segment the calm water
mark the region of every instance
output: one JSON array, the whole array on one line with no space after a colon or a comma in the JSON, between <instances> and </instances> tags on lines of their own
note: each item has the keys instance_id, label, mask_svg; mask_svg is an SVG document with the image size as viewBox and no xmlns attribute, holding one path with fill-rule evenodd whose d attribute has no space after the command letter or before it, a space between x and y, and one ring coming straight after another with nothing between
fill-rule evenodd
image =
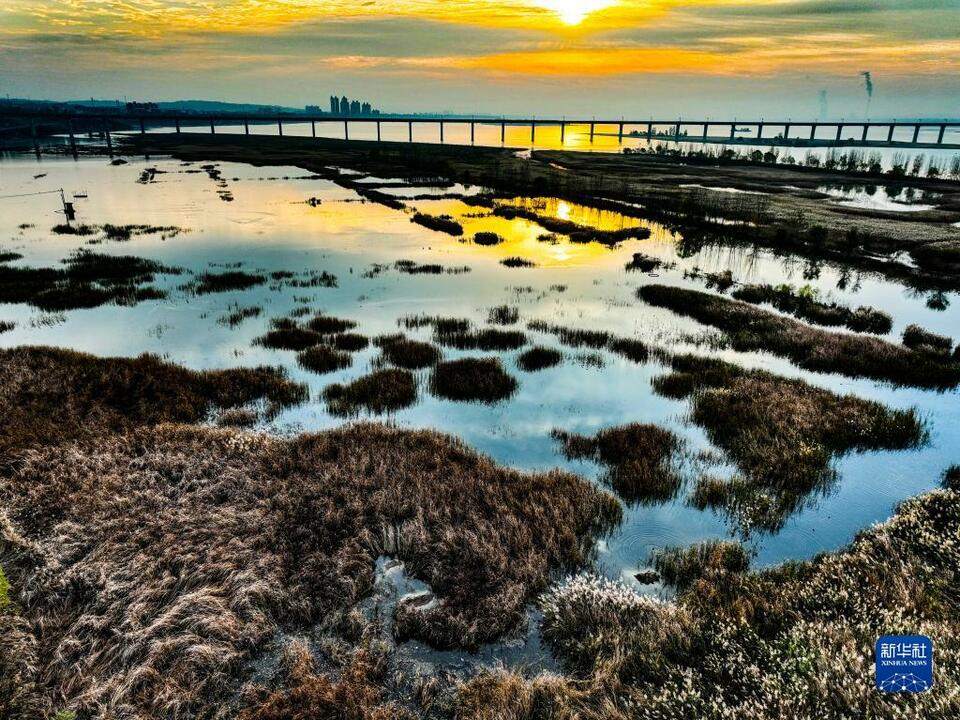
<instances>
[{"instance_id":1,"label":"calm water","mask_svg":"<svg viewBox=\"0 0 960 720\"><path fill-rule=\"evenodd\" d=\"M327 428L343 422L327 414L319 395L326 385L366 374L378 352L372 348L355 354L352 368L322 377L299 369L292 352L268 350L252 343L274 319L302 306L355 320L365 336L397 332L397 318L418 312L470 318L483 327L490 307L506 304L519 308L522 325L535 318L573 327L600 329L678 348L705 329L668 311L645 306L635 298L636 287L651 281L703 289L702 281L684 278L685 272L731 270L736 281L810 284L826 299L878 307L895 316L894 337L910 322L954 336L960 328L960 298L946 293L946 310L930 309L927 296L879 278L779 257L762 250L708 247L686 258L677 255L679 237L657 225L550 199L528 200L541 212L606 229L642 224L652 230L651 238L610 249L596 244L546 243L536 240L545 231L531 221L469 216L484 211L455 200L410 201L424 213L457 215L469 235L491 229L507 238L501 246L482 247L412 224L408 214L358 200L353 192L292 167L264 168L218 163L234 201L222 201L217 184L197 167L170 160L137 161L114 167L102 159L66 160L0 159L0 196L64 189L68 195L85 191L88 197L76 200L79 223L177 225L187 231L168 239L153 235L93 246L99 252L139 255L197 272L238 263L244 270L325 270L339 277L338 288L262 287L197 297L177 289L187 278L160 275L157 284L172 290L169 298L129 308L110 306L49 316L25 305L0 305L0 320L16 321L15 330L0 335L0 347L42 343L107 355L159 354L195 369L279 363L311 387L312 400L275 418L271 429L286 432ZM528 374L516 368L516 351L500 355L521 386L513 399L491 406L448 402L422 392L420 403L391 417L401 427L437 428L457 436L502 463L524 469L566 467L596 479L601 472L591 463L565 461L548 432L555 427L590 434L602 428L634 421L658 423L678 431L693 451L710 449L702 430L683 421L688 405L652 394L649 381L664 370L655 363L638 365L612 355L577 360L578 351L561 347L567 358L560 367ZM931 444L917 451L864 453L839 460L840 482L791 518L779 534L751 537L760 565L807 556L845 544L859 529L889 516L896 502L934 486L943 468L959 459L960 413L956 392L943 394L807 373L768 355L724 352L723 356L749 366L764 367L839 391L856 393L898 407L918 406L931 425ZM675 502L628 509L623 527L600 546L603 570L629 582L654 548L727 535L731 531L724 516L688 507L685 490ZM62 219L58 194L0 199L0 248L24 254L18 265L54 265L87 240L49 232ZM472 268L459 275L405 275L393 269L371 274L373 264L391 264L400 259ZM670 262L653 277L623 269L635 251ZM235 307L263 306L263 314L232 328L217 321ZM538 263L535 268L508 269L498 261L516 254ZM145 167L161 170L148 185L136 182ZM531 341L560 348L553 337L530 332ZM447 359L477 353L443 349ZM429 192L402 188L390 191L399 196ZM721 476L731 469L720 464L708 469ZM407 334L428 339L429 328Z\"/></svg>"}]
</instances>

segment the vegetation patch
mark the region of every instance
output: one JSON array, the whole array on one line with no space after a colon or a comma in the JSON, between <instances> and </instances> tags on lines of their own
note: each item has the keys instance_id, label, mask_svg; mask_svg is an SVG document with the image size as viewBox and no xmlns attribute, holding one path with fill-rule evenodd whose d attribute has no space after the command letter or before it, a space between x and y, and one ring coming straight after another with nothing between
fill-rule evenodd
<instances>
[{"instance_id":1,"label":"vegetation patch","mask_svg":"<svg viewBox=\"0 0 960 720\"><path fill-rule=\"evenodd\" d=\"M521 218L536 223L551 233L566 235L573 243L585 243L596 242L609 246L615 246L628 239L644 239L650 236L650 232L647 228L635 227L607 231L580 225L574 222L540 214L535 211L510 205L497 205L494 210L494 215L508 219Z\"/></svg>"},{"instance_id":2,"label":"vegetation patch","mask_svg":"<svg viewBox=\"0 0 960 720\"><path fill-rule=\"evenodd\" d=\"M376 414L393 412L413 405L417 399L417 386L415 378L411 372L404 369L388 368L374 371L347 384L334 384L325 388L323 395L329 413L339 416L355 416L364 411Z\"/></svg>"},{"instance_id":3,"label":"vegetation patch","mask_svg":"<svg viewBox=\"0 0 960 720\"><path fill-rule=\"evenodd\" d=\"M579 329L550 324L543 321L533 321L527 324L530 330L552 334L563 344L575 348L604 349L637 363L642 363L648 360L652 352L645 343L637 339L617 337L605 331Z\"/></svg>"},{"instance_id":4,"label":"vegetation patch","mask_svg":"<svg viewBox=\"0 0 960 720\"><path fill-rule=\"evenodd\" d=\"M837 476L831 461L852 451L895 450L917 447L926 441L927 433L915 410L893 410L881 404L851 395L842 396L795 379L785 378L761 371L749 371L721 361L689 355L671 358L673 373L653 380L654 389L663 396L691 399L691 420L704 428L711 442L723 450L739 469L741 475L729 481L712 482L709 493L697 492L703 500L728 512L742 529L776 530L813 492L829 488Z\"/></svg>"},{"instance_id":5,"label":"vegetation patch","mask_svg":"<svg viewBox=\"0 0 960 720\"><path fill-rule=\"evenodd\" d=\"M394 265L397 270L406 274L416 275L419 274L462 274L470 272L470 268L466 266L445 267L439 264L419 264L411 260L397 260Z\"/></svg>"},{"instance_id":6,"label":"vegetation patch","mask_svg":"<svg viewBox=\"0 0 960 720\"><path fill-rule=\"evenodd\" d=\"M510 268L526 268L535 267L536 263L530 260L517 256L501 259L500 264Z\"/></svg>"},{"instance_id":7,"label":"vegetation patch","mask_svg":"<svg viewBox=\"0 0 960 720\"><path fill-rule=\"evenodd\" d=\"M904 502L890 521L865 530L843 550L757 572L748 572L742 550L716 543L662 555L681 590L674 601L662 601L640 595L623 584L580 574L552 588L541 599L544 638L562 662L566 672L529 678L516 671L491 670L467 682L458 694L459 708L479 711L471 717L561 717L603 720L619 717L773 720L787 715L802 718L841 717L902 718L906 716L948 718L957 714L958 675L951 670L960 662L958 614L960 548L949 540L960 534L960 494L941 490ZM874 645L878 636L912 629L930 637L938 651L938 667L945 668L930 691L909 695L877 692L872 683ZM537 715L524 711L535 706Z\"/></svg>"},{"instance_id":8,"label":"vegetation patch","mask_svg":"<svg viewBox=\"0 0 960 720\"><path fill-rule=\"evenodd\" d=\"M97 230L96 226L83 224L72 225L64 223L53 226L51 230L54 234L66 235L87 236L96 234Z\"/></svg>"},{"instance_id":9,"label":"vegetation patch","mask_svg":"<svg viewBox=\"0 0 960 720\"><path fill-rule=\"evenodd\" d=\"M960 363L890 343L875 337L825 331L736 300L701 292L659 285L645 285L638 290L638 296L649 304L667 308L724 331L734 349L742 351L766 351L789 359L801 367L812 371L838 373L852 377L866 377L899 385L942 388L952 387L960 383Z\"/></svg>"},{"instance_id":10,"label":"vegetation patch","mask_svg":"<svg viewBox=\"0 0 960 720\"><path fill-rule=\"evenodd\" d=\"M717 574L744 573L749 569L749 558L741 544L733 541L710 540L687 547L673 547L654 552L653 563L664 582L675 587L679 591L685 591L697 580L714 578Z\"/></svg>"},{"instance_id":11,"label":"vegetation patch","mask_svg":"<svg viewBox=\"0 0 960 720\"><path fill-rule=\"evenodd\" d=\"M488 313L487 322L491 324L502 325L509 325L516 324L519 320L519 312L518 308L506 305L501 305L489 309Z\"/></svg>"},{"instance_id":12,"label":"vegetation patch","mask_svg":"<svg viewBox=\"0 0 960 720\"><path fill-rule=\"evenodd\" d=\"M323 342L323 336L315 331L295 325L284 327L275 327L253 342L265 348L299 351L318 345Z\"/></svg>"},{"instance_id":13,"label":"vegetation patch","mask_svg":"<svg viewBox=\"0 0 960 720\"><path fill-rule=\"evenodd\" d=\"M218 319L218 323L222 325L226 325L232 328L239 326L244 320L260 316L262 313L262 308L259 306L251 306L245 307L235 306L235 309Z\"/></svg>"},{"instance_id":14,"label":"vegetation patch","mask_svg":"<svg viewBox=\"0 0 960 720\"><path fill-rule=\"evenodd\" d=\"M9 262L23 258L23 255L19 253L11 251L6 251L0 250L0 263Z\"/></svg>"},{"instance_id":15,"label":"vegetation patch","mask_svg":"<svg viewBox=\"0 0 960 720\"><path fill-rule=\"evenodd\" d=\"M517 349L526 344L527 340L526 335L520 330L502 330L494 328L484 328L479 330L451 331L442 324L434 323L434 340L439 344L462 350L475 349L486 351L503 351Z\"/></svg>"},{"instance_id":16,"label":"vegetation patch","mask_svg":"<svg viewBox=\"0 0 960 720\"><path fill-rule=\"evenodd\" d=\"M854 309L835 303L824 303L817 299L817 290L808 286L796 290L789 284L774 286L767 284L743 285L732 293L735 299L754 304L769 303L782 312L788 313L814 324L828 326L845 326L852 331L880 334L888 334L892 328L892 317L887 313L865 306Z\"/></svg>"},{"instance_id":17,"label":"vegetation patch","mask_svg":"<svg viewBox=\"0 0 960 720\"><path fill-rule=\"evenodd\" d=\"M325 315L318 315L308 322L309 329L317 333L325 335L344 333L355 328L358 324L351 320L343 319Z\"/></svg>"},{"instance_id":18,"label":"vegetation patch","mask_svg":"<svg viewBox=\"0 0 960 720\"><path fill-rule=\"evenodd\" d=\"M663 263L660 259L641 253L634 253L631 261L624 268L629 272L636 271L649 273L660 267Z\"/></svg>"},{"instance_id":19,"label":"vegetation patch","mask_svg":"<svg viewBox=\"0 0 960 720\"><path fill-rule=\"evenodd\" d=\"M905 328L902 337L903 345L912 349L928 353L944 355L949 354L953 346L952 338L930 332L917 325L911 324Z\"/></svg>"},{"instance_id":20,"label":"vegetation patch","mask_svg":"<svg viewBox=\"0 0 960 720\"><path fill-rule=\"evenodd\" d=\"M12 321L0 321L0 333L12 331L16 327L16 323Z\"/></svg>"},{"instance_id":21,"label":"vegetation patch","mask_svg":"<svg viewBox=\"0 0 960 720\"><path fill-rule=\"evenodd\" d=\"M519 355L517 359L518 367L522 370L529 372L539 371L559 365L563 359L562 353L556 349L542 346L534 346Z\"/></svg>"},{"instance_id":22,"label":"vegetation patch","mask_svg":"<svg viewBox=\"0 0 960 720\"><path fill-rule=\"evenodd\" d=\"M498 245L504 242L504 238L495 232L482 231L476 233L473 238L474 244L485 246L493 246Z\"/></svg>"},{"instance_id":23,"label":"vegetation patch","mask_svg":"<svg viewBox=\"0 0 960 720\"><path fill-rule=\"evenodd\" d=\"M511 397L518 388L518 382L505 372L499 358L464 358L458 360L439 363L434 369L430 382L431 392L441 398L457 401L474 401L486 403L494 403Z\"/></svg>"},{"instance_id":24,"label":"vegetation patch","mask_svg":"<svg viewBox=\"0 0 960 720\"><path fill-rule=\"evenodd\" d=\"M364 349L369 346L369 339L362 335L355 333L338 333L328 338L328 341L336 350L350 352L356 352Z\"/></svg>"},{"instance_id":25,"label":"vegetation patch","mask_svg":"<svg viewBox=\"0 0 960 720\"><path fill-rule=\"evenodd\" d=\"M409 339L402 335L391 335L378 337L374 342L381 350L381 361L388 363L397 367L409 370L417 370L433 366L440 361L442 355L439 349L429 343Z\"/></svg>"},{"instance_id":26,"label":"vegetation patch","mask_svg":"<svg viewBox=\"0 0 960 720\"><path fill-rule=\"evenodd\" d=\"M197 276L195 282L185 287L198 294L207 294L242 290L261 285L267 282L267 277L258 273L250 273L243 271L228 271L220 273L204 272Z\"/></svg>"},{"instance_id":27,"label":"vegetation patch","mask_svg":"<svg viewBox=\"0 0 960 720\"><path fill-rule=\"evenodd\" d=\"M453 236L458 237L463 235L463 229L462 225L449 215L436 216L418 212L411 219L410 221L432 230L446 233Z\"/></svg>"},{"instance_id":28,"label":"vegetation patch","mask_svg":"<svg viewBox=\"0 0 960 720\"><path fill-rule=\"evenodd\" d=\"M352 363L352 359L349 353L333 349L325 345L316 345L300 351L297 356L297 362L300 367L319 374L329 373L349 367Z\"/></svg>"},{"instance_id":29,"label":"vegetation patch","mask_svg":"<svg viewBox=\"0 0 960 720\"><path fill-rule=\"evenodd\" d=\"M267 401L269 412L301 402L307 397L307 387L289 381L281 369L267 367L245 368L196 372L147 354L134 358L102 358L69 350L25 346L0 351L0 401L6 410L0 417L0 466L11 460L13 452L43 444L55 444L83 437L99 437L106 433L168 422L199 422L216 408L241 407L258 400Z\"/></svg>"},{"instance_id":30,"label":"vegetation patch","mask_svg":"<svg viewBox=\"0 0 960 720\"><path fill-rule=\"evenodd\" d=\"M677 494L682 483L682 478L676 467L676 458L682 446L681 440L672 432L657 425L634 423L628 425L604 429L591 438L554 429L552 436L562 444L564 454L571 459L588 459L605 466L607 470L604 480L625 500L632 503L650 503L667 501Z\"/></svg>"},{"instance_id":31,"label":"vegetation patch","mask_svg":"<svg viewBox=\"0 0 960 720\"><path fill-rule=\"evenodd\" d=\"M411 575L430 583L438 601L408 617L396 616L395 633L440 647L474 649L515 629L524 621L527 604L545 589L552 576L588 562L596 539L621 517L616 500L579 478L563 472L526 474L498 466L452 439L431 431L403 431L381 425L360 424L288 440L221 429L163 425L115 436L101 433L65 447L37 448L10 474L0 475L0 506L4 514L3 568L14 587L28 587L10 621L5 620L0 667L17 667L19 682L6 710L14 717L48 716L67 703L81 717L95 716L105 705L121 706L136 717L214 717L224 712L226 698L236 698L241 706L226 713L247 719L303 717L396 717L389 707L379 715L359 714L375 706L376 669L339 671L327 686L306 666L271 692L236 695L254 661L261 661L283 637L338 627L372 586L376 558L387 554L401 560Z\"/></svg>"},{"instance_id":32,"label":"vegetation patch","mask_svg":"<svg viewBox=\"0 0 960 720\"><path fill-rule=\"evenodd\" d=\"M113 256L79 250L63 261L64 267L45 268L13 267L0 264L0 302L13 303L26 303L49 312L96 307L109 303L132 305L144 300L164 298L165 292L146 284L153 281L157 274L179 274L182 270L164 266L157 262L133 256Z\"/></svg>"}]
</instances>

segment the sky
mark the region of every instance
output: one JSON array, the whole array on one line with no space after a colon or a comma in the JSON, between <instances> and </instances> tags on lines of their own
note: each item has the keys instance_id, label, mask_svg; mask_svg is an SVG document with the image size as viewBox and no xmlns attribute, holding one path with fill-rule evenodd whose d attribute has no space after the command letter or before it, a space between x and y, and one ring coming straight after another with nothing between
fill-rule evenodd
<instances>
[{"instance_id":1,"label":"sky","mask_svg":"<svg viewBox=\"0 0 960 720\"><path fill-rule=\"evenodd\" d=\"M0 0L0 96L64 99L97 98L139 100L201 99L326 107L331 93L367 100L389 112L446 111L469 113L617 118L676 117L960 117L960 0L57 0ZM870 73L872 96L867 92L866 71Z\"/></svg>"}]
</instances>

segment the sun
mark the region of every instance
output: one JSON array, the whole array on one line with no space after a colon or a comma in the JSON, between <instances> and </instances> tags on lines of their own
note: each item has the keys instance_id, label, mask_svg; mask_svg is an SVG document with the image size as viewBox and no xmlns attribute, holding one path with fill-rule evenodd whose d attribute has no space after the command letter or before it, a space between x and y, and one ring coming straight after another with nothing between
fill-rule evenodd
<instances>
[{"instance_id":1,"label":"sun","mask_svg":"<svg viewBox=\"0 0 960 720\"><path fill-rule=\"evenodd\" d=\"M617 4L618 0L538 0L537 4L556 13L564 24L573 26L579 24L590 14L598 10Z\"/></svg>"}]
</instances>

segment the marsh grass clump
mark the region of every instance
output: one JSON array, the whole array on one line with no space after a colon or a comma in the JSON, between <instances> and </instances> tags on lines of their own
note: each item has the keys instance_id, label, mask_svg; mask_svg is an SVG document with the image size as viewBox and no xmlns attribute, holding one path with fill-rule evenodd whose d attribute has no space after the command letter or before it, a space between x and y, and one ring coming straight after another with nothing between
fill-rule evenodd
<instances>
[{"instance_id":1,"label":"marsh grass clump","mask_svg":"<svg viewBox=\"0 0 960 720\"><path fill-rule=\"evenodd\" d=\"M691 421L704 428L711 442L724 451L738 467L743 476L722 487L712 487L714 499L725 491L726 508L745 530L753 527L775 530L814 492L829 487L837 476L832 464L834 459L851 452L871 450L900 450L918 447L927 441L927 431L915 410L893 410L880 403L848 395L842 396L799 380L781 377L762 371L746 370L722 361L687 355L671 358L673 373L653 381L654 391L669 397L691 399Z\"/></svg>"},{"instance_id":2,"label":"marsh grass clump","mask_svg":"<svg viewBox=\"0 0 960 720\"><path fill-rule=\"evenodd\" d=\"M311 331L324 335L330 335L344 333L355 328L358 324L354 321L325 315L318 315L306 323Z\"/></svg>"},{"instance_id":3,"label":"marsh grass clump","mask_svg":"<svg viewBox=\"0 0 960 720\"><path fill-rule=\"evenodd\" d=\"M257 345L270 349L300 351L318 345L323 342L323 336L312 330L295 325L290 326L274 327L264 335L257 338L254 342Z\"/></svg>"},{"instance_id":4,"label":"marsh grass clump","mask_svg":"<svg viewBox=\"0 0 960 720\"><path fill-rule=\"evenodd\" d=\"M350 352L357 352L367 348L370 340L366 337L357 333L339 333L328 337L328 341L336 350Z\"/></svg>"},{"instance_id":5,"label":"marsh grass clump","mask_svg":"<svg viewBox=\"0 0 960 720\"><path fill-rule=\"evenodd\" d=\"M115 256L79 250L62 261L64 266L51 268L11 267L0 264L0 302L25 303L49 312L95 307L109 303L132 305L144 300L166 297L164 292L146 284L152 282L157 274L180 274L180 269L166 266L154 261L134 256Z\"/></svg>"},{"instance_id":6,"label":"marsh grass clump","mask_svg":"<svg viewBox=\"0 0 960 720\"><path fill-rule=\"evenodd\" d=\"M433 263L423 264L419 264L411 260L399 260L394 263L394 267L402 273L414 275L423 274L464 274L472 270L467 266L446 267L442 265Z\"/></svg>"},{"instance_id":7,"label":"marsh grass clump","mask_svg":"<svg viewBox=\"0 0 960 720\"><path fill-rule=\"evenodd\" d=\"M267 277L258 273L250 273L243 271L227 271L218 273L212 272L204 272L198 275L194 283L184 287L199 295L232 291L245 290L266 283Z\"/></svg>"},{"instance_id":8,"label":"marsh grass clump","mask_svg":"<svg viewBox=\"0 0 960 720\"><path fill-rule=\"evenodd\" d=\"M630 227L617 230L602 230L547 215L541 214L533 210L512 205L497 205L492 214L508 219L522 218L537 224L547 231L545 241L552 234L566 235L572 243L587 243L596 242L611 247L615 247L625 240L632 239L644 239L650 236L650 229L639 227Z\"/></svg>"},{"instance_id":9,"label":"marsh grass clump","mask_svg":"<svg viewBox=\"0 0 960 720\"><path fill-rule=\"evenodd\" d=\"M869 336L824 331L736 300L701 292L660 285L645 285L638 290L638 296L649 304L666 308L722 330L728 338L732 348L739 351L766 351L789 359L802 368L817 372L839 373L851 377L866 377L899 385L939 388L955 387L960 381L960 366L947 358L916 351Z\"/></svg>"},{"instance_id":10,"label":"marsh grass clump","mask_svg":"<svg viewBox=\"0 0 960 720\"><path fill-rule=\"evenodd\" d=\"M17 252L0 250L0 263L10 262L15 260L22 259L23 255Z\"/></svg>"},{"instance_id":11,"label":"marsh grass clump","mask_svg":"<svg viewBox=\"0 0 960 720\"><path fill-rule=\"evenodd\" d=\"M175 226L160 226L141 224L131 224L121 225L105 224L99 227L104 235L105 239L116 241L129 241L132 237L140 235L156 234L160 234L167 238L172 237L182 232L182 228Z\"/></svg>"},{"instance_id":12,"label":"marsh grass clump","mask_svg":"<svg viewBox=\"0 0 960 720\"><path fill-rule=\"evenodd\" d=\"M475 233L472 243L483 246L495 246L504 242L504 238L495 232L483 231Z\"/></svg>"},{"instance_id":13,"label":"marsh grass clump","mask_svg":"<svg viewBox=\"0 0 960 720\"><path fill-rule=\"evenodd\" d=\"M0 660L22 667L10 717L47 716L67 702L81 717L93 716L108 703L124 707L136 717L296 717L396 717L389 708L381 716L362 713L383 704L373 697L390 682L378 679L379 660L352 675L353 650L338 653L344 661L330 677L331 687L310 681L314 671L289 658L280 666L289 673L268 692L236 693L254 663L268 658L279 637L311 635L318 626L336 627L370 591L377 557L392 555L415 577L430 583L438 602L408 618L397 617L394 632L435 646L473 649L504 636L522 624L526 608L556 573L575 570L589 560L596 538L621 518L614 498L568 472L524 473L498 466L453 439L431 431L406 431L375 424L357 424L330 431L288 439L213 428L164 425L113 435L101 432L67 446L40 447L0 481L5 539L0 560L12 586L32 589L19 597L12 626L5 621ZM124 624L134 617L165 618L162 622ZM354 650L377 652L374 640ZM97 617L97 624L75 622L77 617Z\"/></svg>"},{"instance_id":14,"label":"marsh grass clump","mask_svg":"<svg viewBox=\"0 0 960 720\"><path fill-rule=\"evenodd\" d=\"M417 383L412 373L408 370L393 368L388 368L375 371L344 385L336 384L326 387L323 394L328 410L331 414L339 416L355 416L364 411L376 414L390 413L413 405L417 399Z\"/></svg>"},{"instance_id":15,"label":"marsh grass clump","mask_svg":"<svg viewBox=\"0 0 960 720\"><path fill-rule=\"evenodd\" d=\"M457 331L450 331L442 324L434 323L434 339L438 344L462 350L475 349L486 351L502 351L518 349L527 343L526 335L522 331L514 330L502 330L494 328L484 328L479 330Z\"/></svg>"},{"instance_id":16,"label":"marsh grass clump","mask_svg":"<svg viewBox=\"0 0 960 720\"><path fill-rule=\"evenodd\" d=\"M491 324L502 325L509 325L516 324L519 320L519 312L518 308L505 305L501 305L489 309L488 313L487 322Z\"/></svg>"},{"instance_id":17,"label":"marsh grass clump","mask_svg":"<svg viewBox=\"0 0 960 720\"><path fill-rule=\"evenodd\" d=\"M911 324L905 328L902 337L903 345L912 349L927 353L942 355L949 355L953 346L952 338L930 332L915 324Z\"/></svg>"},{"instance_id":18,"label":"marsh grass clump","mask_svg":"<svg viewBox=\"0 0 960 720\"><path fill-rule=\"evenodd\" d=\"M718 574L731 573L745 573L749 568L749 557L741 544L733 541L710 540L687 547L677 547L665 548L653 554L653 565L664 581L681 592L687 589L695 581Z\"/></svg>"},{"instance_id":19,"label":"marsh grass clump","mask_svg":"<svg viewBox=\"0 0 960 720\"><path fill-rule=\"evenodd\" d=\"M409 339L401 335L388 335L375 339L374 344L381 349L381 361L388 363L397 367L409 370L416 370L431 367L441 360L443 354L432 344Z\"/></svg>"},{"instance_id":20,"label":"marsh grass clump","mask_svg":"<svg viewBox=\"0 0 960 720\"><path fill-rule=\"evenodd\" d=\"M404 316L398 320L398 325L410 329L419 329L425 327L432 327L437 332L443 334L467 333L473 325L469 319L461 318L455 318L436 316L431 316L424 314Z\"/></svg>"},{"instance_id":21,"label":"marsh grass clump","mask_svg":"<svg viewBox=\"0 0 960 720\"><path fill-rule=\"evenodd\" d=\"M232 328L239 326L244 320L260 316L263 311L262 307L256 306L241 307L237 305L232 311L218 319L218 323L222 325L226 325Z\"/></svg>"},{"instance_id":22,"label":"marsh grass clump","mask_svg":"<svg viewBox=\"0 0 960 720\"><path fill-rule=\"evenodd\" d=\"M684 443L671 431L653 424L634 424L604 429L591 437L574 434L557 429L550 434L561 443L565 456L570 459L588 459L605 466L607 470L604 480L626 501L648 503L667 501L675 496L682 483L682 477L677 469L676 459Z\"/></svg>"},{"instance_id":23,"label":"marsh grass clump","mask_svg":"<svg viewBox=\"0 0 960 720\"><path fill-rule=\"evenodd\" d=\"M562 353L556 349L542 346L534 346L519 355L517 359L518 368L527 372L534 372L553 367L560 364L563 359Z\"/></svg>"},{"instance_id":24,"label":"marsh grass clump","mask_svg":"<svg viewBox=\"0 0 960 720\"><path fill-rule=\"evenodd\" d=\"M624 268L629 272L636 271L649 273L660 267L663 263L660 259L641 253L634 253L631 261Z\"/></svg>"},{"instance_id":25,"label":"marsh grass clump","mask_svg":"<svg viewBox=\"0 0 960 720\"><path fill-rule=\"evenodd\" d=\"M323 374L347 368L352 364L352 359L349 353L334 349L325 345L315 345L300 351L297 355L297 362L300 367L319 374Z\"/></svg>"},{"instance_id":26,"label":"marsh grass clump","mask_svg":"<svg viewBox=\"0 0 960 720\"><path fill-rule=\"evenodd\" d=\"M651 352L645 343L637 339L617 337L605 331L579 329L549 324L543 321L533 321L527 324L530 330L552 334L563 344L575 348L587 347L598 350L603 349L638 363L644 363L649 359Z\"/></svg>"},{"instance_id":27,"label":"marsh grass clump","mask_svg":"<svg viewBox=\"0 0 960 720\"><path fill-rule=\"evenodd\" d=\"M960 530L960 496L942 489L904 502L889 521L863 531L844 549L760 571L749 571L743 549L720 541L661 554L661 563L679 587L675 601L658 601L637 593L623 585L591 575L578 575L553 587L541 597L544 637L566 670L545 689L547 676L476 677L458 692L473 707L484 708L481 717L523 717L534 696L539 716L606 720L623 717L777 720L789 708L788 716L809 719L828 716L866 716L886 720L907 716L946 718L956 715L957 675L947 671L938 678L939 690L907 696L877 692L870 681L876 638L894 628L919 628L945 650L938 661L951 669L960 659L956 598L960 592L955 569L960 561L960 549L952 540Z\"/></svg>"},{"instance_id":28,"label":"marsh grass clump","mask_svg":"<svg viewBox=\"0 0 960 720\"><path fill-rule=\"evenodd\" d=\"M732 296L736 299L753 304L770 304L783 312L791 314L814 324L825 326L845 326L852 331L879 334L886 334L890 332L893 323L891 315L870 307L862 306L854 309L835 303L825 303L818 300L816 290L808 286L797 289L788 284L774 286L767 284L743 285L733 292Z\"/></svg>"},{"instance_id":29,"label":"marsh grass clump","mask_svg":"<svg viewBox=\"0 0 960 720\"><path fill-rule=\"evenodd\" d=\"M512 256L501 260L499 263L509 268L529 268L536 267L536 262L517 256Z\"/></svg>"},{"instance_id":30,"label":"marsh grass clump","mask_svg":"<svg viewBox=\"0 0 960 720\"><path fill-rule=\"evenodd\" d=\"M449 215L444 215L436 216L424 213L416 212L410 221L432 230L446 233L455 237L463 236L463 229L462 225Z\"/></svg>"},{"instance_id":31,"label":"marsh grass clump","mask_svg":"<svg viewBox=\"0 0 960 720\"><path fill-rule=\"evenodd\" d=\"M54 226L50 229L53 233L63 235L89 236L97 232L97 226L83 224L73 225L62 223Z\"/></svg>"},{"instance_id":32,"label":"marsh grass clump","mask_svg":"<svg viewBox=\"0 0 960 720\"><path fill-rule=\"evenodd\" d=\"M12 321L0 321L0 333L12 331L16 327L16 323Z\"/></svg>"},{"instance_id":33,"label":"marsh grass clump","mask_svg":"<svg viewBox=\"0 0 960 720\"><path fill-rule=\"evenodd\" d=\"M495 403L509 398L516 392L518 385L517 381L505 372L499 358L464 358L458 360L441 362L434 368L430 381L430 389L434 395L449 400L470 402Z\"/></svg>"},{"instance_id":34,"label":"marsh grass clump","mask_svg":"<svg viewBox=\"0 0 960 720\"><path fill-rule=\"evenodd\" d=\"M241 407L258 400L267 401L270 412L299 403L307 397L306 387L290 381L282 370L269 367L244 368L196 372L147 354L134 358L102 358L67 350L25 346L0 351L0 400L8 410L0 416L0 458L10 459L12 451L42 444L55 444L81 437L97 437L103 434L167 422L199 422L215 409Z\"/></svg>"}]
</instances>

